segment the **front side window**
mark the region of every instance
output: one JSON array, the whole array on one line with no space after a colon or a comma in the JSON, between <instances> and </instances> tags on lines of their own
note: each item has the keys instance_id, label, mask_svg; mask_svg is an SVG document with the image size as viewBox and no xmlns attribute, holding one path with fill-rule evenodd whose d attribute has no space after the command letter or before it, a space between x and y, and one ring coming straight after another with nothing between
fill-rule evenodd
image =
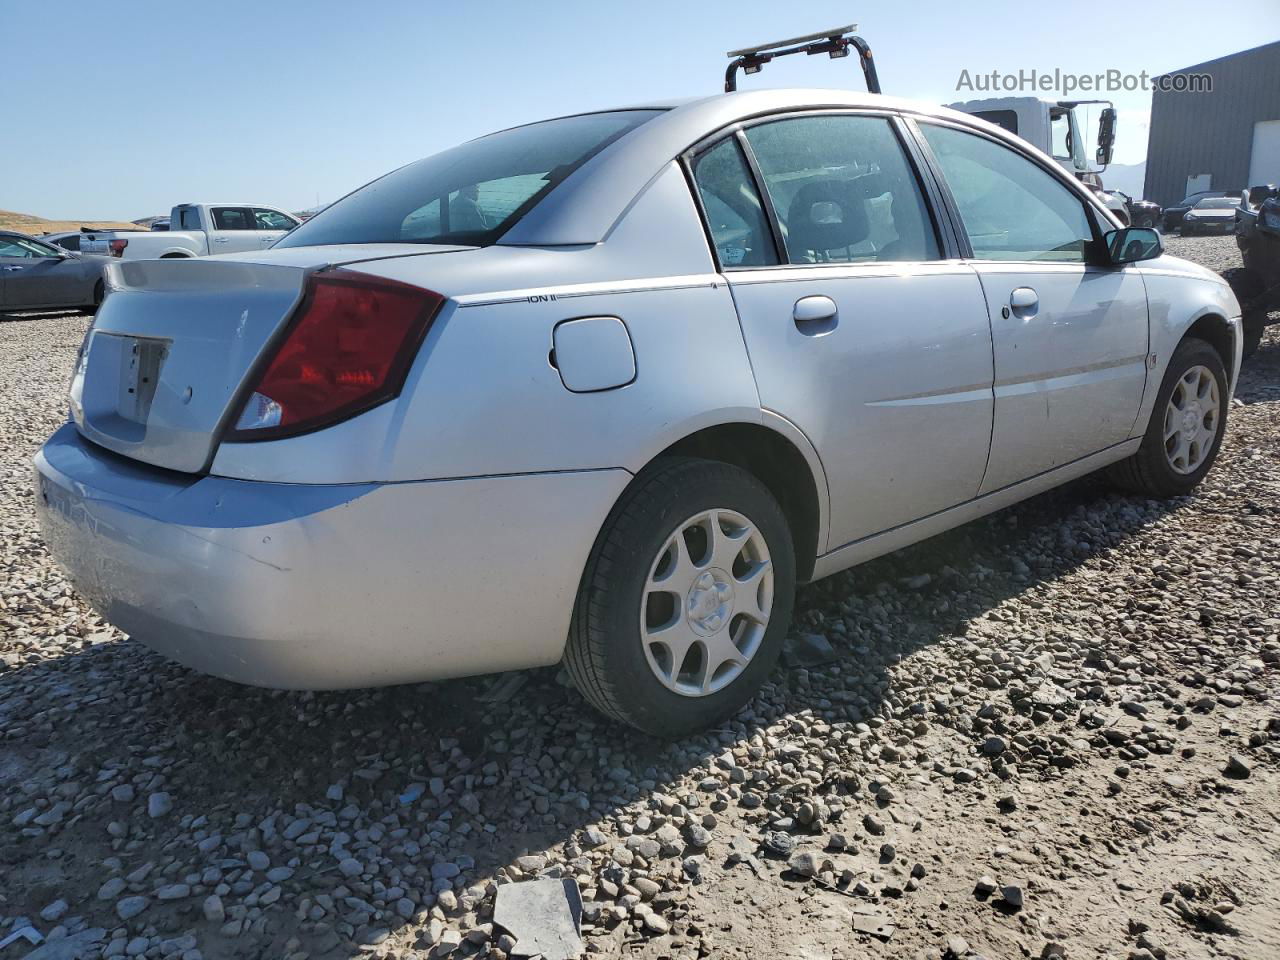
<instances>
[{"instance_id":1,"label":"front side window","mask_svg":"<svg viewBox=\"0 0 1280 960\"><path fill-rule=\"evenodd\" d=\"M712 238L721 264L725 267L741 267L771 265L778 262L767 217L752 177L736 138L730 137L700 155L694 162L694 176Z\"/></svg>"},{"instance_id":2,"label":"front side window","mask_svg":"<svg viewBox=\"0 0 1280 960\"><path fill-rule=\"evenodd\" d=\"M1084 262L1087 243L1093 239L1092 227L1082 200L1041 167L1007 147L986 138L951 128L924 123L920 127L935 155L952 192L975 258L986 260Z\"/></svg>"},{"instance_id":3,"label":"front side window","mask_svg":"<svg viewBox=\"0 0 1280 960\"><path fill-rule=\"evenodd\" d=\"M0 257L32 259L39 258L55 257L60 256L54 248L45 244L27 238L11 237L0 237Z\"/></svg>"},{"instance_id":4,"label":"front side window","mask_svg":"<svg viewBox=\"0 0 1280 960\"><path fill-rule=\"evenodd\" d=\"M400 168L329 206L281 240L276 247L357 243L426 243L484 245L493 243L570 174L609 145L661 112L656 110L626 110L561 118L519 127L486 136Z\"/></svg>"},{"instance_id":5,"label":"front side window","mask_svg":"<svg viewBox=\"0 0 1280 960\"><path fill-rule=\"evenodd\" d=\"M760 169L784 239L788 260L792 263L914 261L938 259L939 249L936 234L914 173L888 119L880 117L840 116L813 116L775 121L748 128L746 136Z\"/></svg>"},{"instance_id":6,"label":"front side window","mask_svg":"<svg viewBox=\"0 0 1280 960\"><path fill-rule=\"evenodd\" d=\"M297 224L296 220L278 211L264 208L253 208L256 229L267 231L283 230L287 231L293 229Z\"/></svg>"},{"instance_id":7,"label":"front side window","mask_svg":"<svg viewBox=\"0 0 1280 960\"><path fill-rule=\"evenodd\" d=\"M257 229L251 209L245 208L216 207L211 210L212 219L217 230L231 231L252 230Z\"/></svg>"}]
</instances>

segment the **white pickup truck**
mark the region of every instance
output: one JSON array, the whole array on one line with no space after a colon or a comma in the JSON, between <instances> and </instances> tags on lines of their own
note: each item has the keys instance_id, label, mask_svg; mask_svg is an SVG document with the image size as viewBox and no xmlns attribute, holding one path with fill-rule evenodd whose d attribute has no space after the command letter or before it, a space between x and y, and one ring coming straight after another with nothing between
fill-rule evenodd
<instances>
[{"instance_id":1,"label":"white pickup truck","mask_svg":"<svg viewBox=\"0 0 1280 960\"><path fill-rule=\"evenodd\" d=\"M259 250L268 247L301 222L292 215L274 208L258 205L222 203L180 204L172 208L169 231L143 232L85 232L79 249L84 253L108 255L124 259L146 259L192 257Z\"/></svg>"}]
</instances>

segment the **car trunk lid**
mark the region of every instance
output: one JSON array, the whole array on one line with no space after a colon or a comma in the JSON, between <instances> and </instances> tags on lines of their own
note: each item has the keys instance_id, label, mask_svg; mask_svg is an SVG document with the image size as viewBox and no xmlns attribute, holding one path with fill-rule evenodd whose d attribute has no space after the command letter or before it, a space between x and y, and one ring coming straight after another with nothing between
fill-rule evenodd
<instances>
[{"instance_id":1,"label":"car trunk lid","mask_svg":"<svg viewBox=\"0 0 1280 960\"><path fill-rule=\"evenodd\" d=\"M242 386L301 300L309 275L319 270L372 259L370 250L342 249L311 248L308 256L296 251L278 260L268 251L245 258L117 261L108 268L111 288L83 345L71 386L72 415L82 436L108 449L141 462L177 471L200 472L207 468ZM396 255L413 254L413 248L399 247Z\"/></svg>"}]
</instances>

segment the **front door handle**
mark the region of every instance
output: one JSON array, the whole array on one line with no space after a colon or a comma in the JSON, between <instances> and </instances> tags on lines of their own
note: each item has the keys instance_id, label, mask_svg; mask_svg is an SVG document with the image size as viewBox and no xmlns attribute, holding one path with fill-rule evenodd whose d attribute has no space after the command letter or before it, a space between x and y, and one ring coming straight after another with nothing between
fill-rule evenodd
<instances>
[{"instance_id":1,"label":"front door handle","mask_svg":"<svg viewBox=\"0 0 1280 960\"><path fill-rule=\"evenodd\" d=\"M1037 292L1032 287L1017 287L1011 292L1008 306L1004 312L1006 318L1010 312L1021 318L1029 318L1034 317L1038 310L1039 301Z\"/></svg>"},{"instance_id":2,"label":"front door handle","mask_svg":"<svg viewBox=\"0 0 1280 960\"><path fill-rule=\"evenodd\" d=\"M215 237L213 242L220 243L224 243L229 242L229 238L221 237Z\"/></svg>"},{"instance_id":3,"label":"front door handle","mask_svg":"<svg viewBox=\"0 0 1280 960\"><path fill-rule=\"evenodd\" d=\"M815 336L829 333L838 323L838 307L832 298L821 295L814 295L801 298L795 302L793 310L793 320L798 330L806 335Z\"/></svg>"}]
</instances>

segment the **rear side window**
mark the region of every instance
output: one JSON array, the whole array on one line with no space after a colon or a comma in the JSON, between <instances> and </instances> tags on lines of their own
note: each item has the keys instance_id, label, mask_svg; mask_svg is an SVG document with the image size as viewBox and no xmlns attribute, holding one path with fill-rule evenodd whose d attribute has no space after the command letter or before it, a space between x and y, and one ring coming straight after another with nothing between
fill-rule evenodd
<instances>
[{"instance_id":1,"label":"rear side window","mask_svg":"<svg viewBox=\"0 0 1280 960\"><path fill-rule=\"evenodd\" d=\"M201 229L200 215L198 209L194 208L184 208L180 210L180 218L179 229L184 230L197 230Z\"/></svg>"},{"instance_id":2,"label":"rear side window","mask_svg":"<svg viewBox=\"0 0 1280 960\"><path fill-rule=\"evenodd\" d=\"M952 192L976 258L989 260L1083 262L1087 243L1092 239L1092 227L1082 201L1047 171L1011 149L981 136L931 124L921 124L921 129L935 155Z\"/></svg>"},{"instance_id":3,"label":"rear side window","mask_svg":"<svg viewBox=\"0 0 1280 960\"><path fill-rule=\"evenodd\" d=\"M80 235L72 235L58 240L57 244L65 249L73 251L80 251Z\"/></svg>"},{"instance_id":4,"label":"rear side window","mask_svg":"<svg viewBox=\"0 0 1280 960\"><path fill-rule=\"evenodd\" d=\"M749 169L736 139L731 137L702 153L694 162L694 177L712 238L721 264L725 267L773 265L778 262L767 217Z\"/></svg>"},{"instance_id":5,"label":"rear side window","mask_svg":"<svg viewBox=\"0 0 1280 960\"><path fill-rule=\"evenodd\" d=\"M515 128L486 136L400 168L331 205L281 240L276 247L357 243L438 243L485 245L494 242L568 175L613 142L661 112L654 110L627 110L567 117Z\"/></svg>"},{"instance_id":6,"label":"rear side window","mask_svg":"<svg viewBox=\"0 0 1280 960\"><path fill-rule=\"evenodd\" d=\"M917 261L939 259L939 248L934 227L915 175L888 118L854 116L818 116L780 120L749 128L745 134L758 164L782 232L790 263Z\"/></svg>"},{"instance_id":7,"label":"rear side window","mask_svg":"<svg viewBox=\"0 0 1280 960\"><path fill-rule=\"evenodd\" d=\"M230 231L251 230L258 229L253 218L252 211L247 208L214 207L211 212L212 217L216 229Z\"/></svg>"}]
</instances>

